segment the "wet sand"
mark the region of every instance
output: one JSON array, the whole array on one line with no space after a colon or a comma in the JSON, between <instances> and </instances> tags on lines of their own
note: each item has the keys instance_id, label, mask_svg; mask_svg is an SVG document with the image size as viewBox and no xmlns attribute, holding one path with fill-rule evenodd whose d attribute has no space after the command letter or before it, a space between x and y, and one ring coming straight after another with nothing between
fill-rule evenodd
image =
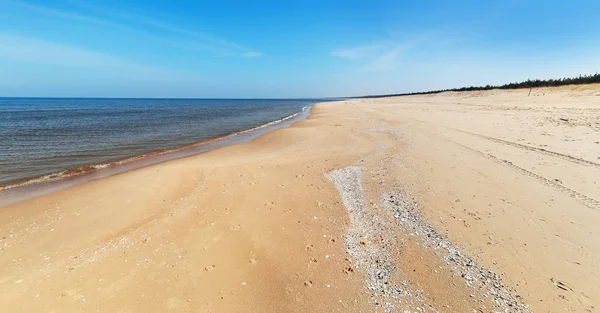
<instances>
[{"instance_id":1,"label":"wet sand","mask_svg":"<svg viewBox=\"0 0 600 313\"><path fill-rule=\"evenodd\" d=\"M249 143L224 147L202 154L138 169L2 207L0 211L0 305L7 312L72 312L76 311L143 312L446 312L598 312L600 302L600 85L586 85L528 90L471 92L333 102L315 105L308 120L266 134Z\"/></svg>"}]
</instances>

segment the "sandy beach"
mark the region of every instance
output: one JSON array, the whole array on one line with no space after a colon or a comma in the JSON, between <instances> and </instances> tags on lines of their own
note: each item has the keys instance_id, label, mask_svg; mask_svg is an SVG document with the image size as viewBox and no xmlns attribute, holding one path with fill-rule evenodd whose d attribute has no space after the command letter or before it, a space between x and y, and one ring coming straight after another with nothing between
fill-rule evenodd
<instances>
[{"instance_id":1,"label":"sandy beach","mask_svg":"<svg viewBox=\"0 0 600 313\"><path fill-rule=\"evenodd\" d=\"M249 143L219 148L206 153L130 171L0 208L0 310L4 312L600 312L600 95L600 84L548 88L497 90L340 101L316 104L308 119L263 135Z\"/></svg>"}]
</instances>

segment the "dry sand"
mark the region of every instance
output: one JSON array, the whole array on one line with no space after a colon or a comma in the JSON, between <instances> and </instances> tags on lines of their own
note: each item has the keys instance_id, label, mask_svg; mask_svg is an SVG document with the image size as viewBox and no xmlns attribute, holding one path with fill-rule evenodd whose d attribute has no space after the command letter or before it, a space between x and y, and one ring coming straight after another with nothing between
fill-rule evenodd
<instances>
[{"instance_id":1,"label":"dry sand","mask_svg":"<svg viewBox=\"0 0 600 313\"><path fill-rule=\"evenodd\" d=\"M528 90L471 92L345 101L315 105L309 119L270 133L247 144L218 149L205 154L143 168L0 208L0 312L485 312L600 312L600 85L588 85Z\"/></svg>"}]
</instances>

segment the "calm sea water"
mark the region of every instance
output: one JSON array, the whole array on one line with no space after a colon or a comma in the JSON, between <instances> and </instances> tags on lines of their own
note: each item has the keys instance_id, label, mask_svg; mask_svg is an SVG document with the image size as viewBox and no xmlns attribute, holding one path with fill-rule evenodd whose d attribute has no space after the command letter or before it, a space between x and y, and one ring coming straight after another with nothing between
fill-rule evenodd
<instances>
[{"instance_id":1,"label":"calm sea water","mask_svg":"<svg viewBox=\"0 0 600 313\"><path fill-rule=\"evenodd\" d=\"M102 164L110 161L172 148L247 129L287 117L318 101L315 100L281 100L181 99L81 99L33 98L0 98L0 185L6 185L14 182L70 170L80 170L91 164Z\"/></svg>"}]
</instances>

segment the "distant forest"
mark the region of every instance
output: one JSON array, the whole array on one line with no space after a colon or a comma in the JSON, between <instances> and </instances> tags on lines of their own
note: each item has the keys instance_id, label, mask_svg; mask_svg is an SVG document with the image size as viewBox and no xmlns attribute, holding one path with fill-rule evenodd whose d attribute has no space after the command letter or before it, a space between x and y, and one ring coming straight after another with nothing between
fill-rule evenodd
<instances>
[{"instance_id":1,"label":"distant forest","mask_svg":"<svg viewBox=\"0 0 600 313\"><path fill-rule=\"evenodd\" d=\"M431 91L395 94L379 95L370 95L356 98L374 98L398 96L418 95L433 94L451 91L476 91L496 89L520 89L542 87L550 87L568 85L588 84L595 83L600 83L600 74L597 73L592 75L583 75L573 78L567 78L543 80L538 79L534 80L530 79L526 81L517 83L511 83L499 86L495 86L491 85L475 87L475 86L450 89Z\"/></svg>"}]
</instances>

